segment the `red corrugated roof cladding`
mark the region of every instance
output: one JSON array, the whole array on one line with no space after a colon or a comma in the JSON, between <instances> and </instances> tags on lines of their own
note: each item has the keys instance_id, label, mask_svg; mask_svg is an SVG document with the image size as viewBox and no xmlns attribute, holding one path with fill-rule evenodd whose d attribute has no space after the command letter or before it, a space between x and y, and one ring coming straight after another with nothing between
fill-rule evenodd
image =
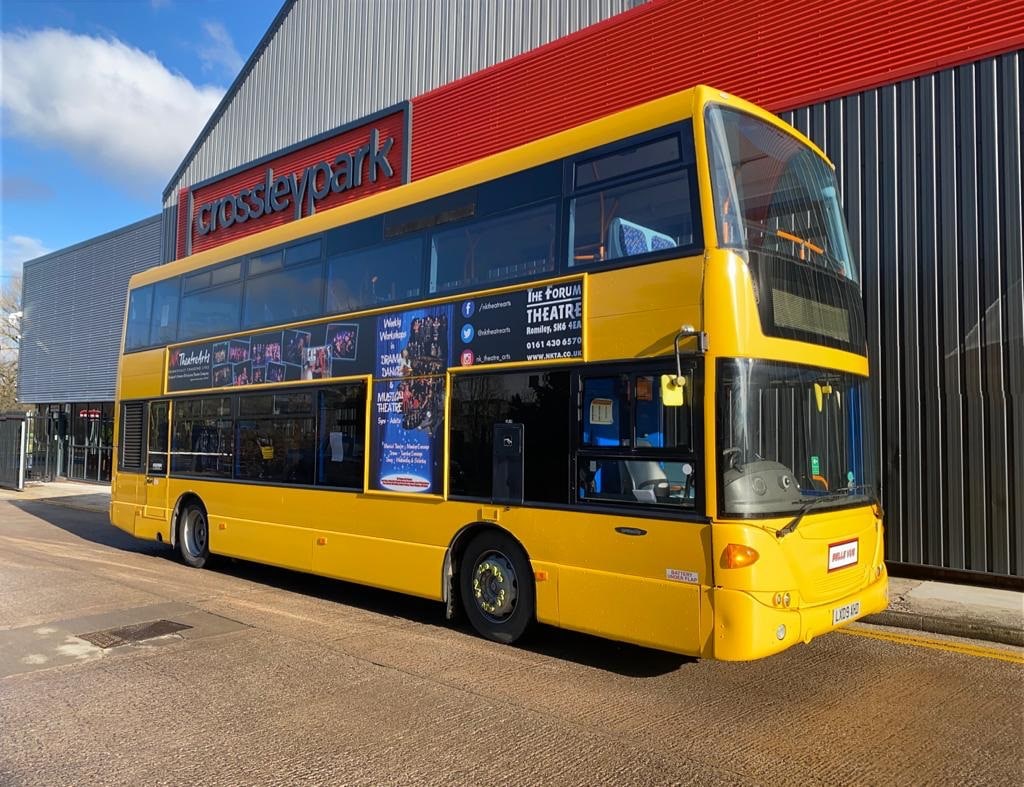
<instances>
[{"instance_id":1,"label":"red corrugated roof cladding","mask_svg":"<svg viewBox=\"0 0 1024 787\"><path fill-rule=\"evenodd\" d=\"M962 2L955 0L834 0L825 3L796 0L656 0L413 99L412 178L418 179L698 83L711 84L776 112L886 84L1024 46L1024 3L993 0Z\"/></svg>"}]
</instances>

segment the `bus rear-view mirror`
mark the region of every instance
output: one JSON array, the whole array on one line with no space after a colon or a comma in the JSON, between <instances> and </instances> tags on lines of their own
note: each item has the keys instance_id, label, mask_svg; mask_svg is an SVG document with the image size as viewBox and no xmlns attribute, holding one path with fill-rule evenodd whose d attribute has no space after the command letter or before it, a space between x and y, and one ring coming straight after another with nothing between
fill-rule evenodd
<instances>
[{"instance_id":1,"label":"bus rear-view mirror","mask_svg":"<svg viewBox=\"0 0 1024 787\"><path fill-rule=\"evenodd\" d=\"M675 407L684 406L685 400L686 378L668 374L661 375L660 381L661 387L661 398L663 406Z\"/></svg>"}]
</instances>

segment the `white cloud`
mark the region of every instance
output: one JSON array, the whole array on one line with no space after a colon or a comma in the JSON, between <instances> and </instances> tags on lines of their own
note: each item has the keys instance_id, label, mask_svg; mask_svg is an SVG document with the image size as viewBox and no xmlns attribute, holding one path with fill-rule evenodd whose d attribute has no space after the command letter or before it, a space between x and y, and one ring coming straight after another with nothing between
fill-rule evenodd
<instances>
[{"instance_id":1,"label":"white cloud","mask_svg":"<svg viewBox=\"0 0 1024 787\"><path fill-rule=\"evenodd\" d=\"M74 34L54 28L41 31L5 33L0 40L3 79L0 94L4 118L4 135L18 136L39 145L65 149L81 164L141 194L164 186L223 95L222 87L197 86L179 74L173 73L154 56L115 39Z\"/></svg>"},{"instance_id":2,"label":"white cloud","mask_svg":"<svg viewBox=\"0 0 1024 787\"><path fill-rule=\"evenodd\" d=\"M0 254L0 275L4 280L11 276L20 275L24 262L47 254L51 251L38 239L21 235L9 235L3 239ZM4 281L0 281L1 287Z\"/></svg>"},{"instance_id":3,"label":"white cloud","mask_svg":"<svg viewBox=\"0 0 1024 787\"><path fill-rule=\"evenodd\" d=\"M206 40L197 47L197 52L203 64L204 70L208 71L221 68L233 79L241 69L244 61L237 50L229 33L221 23L213 21L203 21L202 26Z\"/></svg>"}]
</instances>

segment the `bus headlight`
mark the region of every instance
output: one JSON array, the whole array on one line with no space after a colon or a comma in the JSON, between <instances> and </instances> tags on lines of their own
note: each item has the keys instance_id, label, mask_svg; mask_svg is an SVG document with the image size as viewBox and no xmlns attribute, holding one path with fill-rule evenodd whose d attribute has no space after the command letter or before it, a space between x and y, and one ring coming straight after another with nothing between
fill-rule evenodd
<instances>
[{"instance_id":1,"label":"bus headlight","mask_svg":"<svg viewBox=\"0 0 1024 787\"><path fill-rule=\"evenodd\" d=\"M776 630L776 636L779 641L784 640L786 635L786 627L784 624L780 624Z\"/></svg>"}]
</instances>

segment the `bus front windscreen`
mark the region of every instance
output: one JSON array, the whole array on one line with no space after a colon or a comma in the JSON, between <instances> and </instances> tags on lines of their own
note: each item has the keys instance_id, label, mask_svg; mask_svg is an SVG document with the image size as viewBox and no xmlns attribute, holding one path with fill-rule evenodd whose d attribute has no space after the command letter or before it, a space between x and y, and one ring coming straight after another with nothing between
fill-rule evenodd
<instances>
[{"instance_id":1,"label":"bus front windscreen","mask_svg":"<svg viewBox=\"0 0 1024 787\"><path fill-rule=\"evenodd\" d=\"M872 402L866 377L816 368L752 359L727 359L718 363L718 448L723 510L729 516L792 516L809 503L822 508L870 504L877 499L878 477Z\"/></svg>"},{"instance_id":2,"label":"bus front windscreen","mask_svg":"<svg viewBox=\"0 0 1024 787\"><path fill-rule=\"evenodd\" d=\"M713 105L707 115L709 142L713 156L712 179L718 210L719 237L723 246L768 252L820 267L847 279L857 281L857 269L853 262L833 171L824 159L795 137L772 125L742 112Z\"/></svg>"},{"instance_id":3,"label":"bus front windscreen","mask_svg":"<svg viewBox=\"0 0 1024 787\"><path fill-rule=\"evenodd\" d=\"M750 267L762 329L766 335L822 344L861 354L865 352L864 319L857 265L851 251L834 172L825 159L805 142L775 125L747 113L712 104L706 111L706 128L719 247L735 250Z\"/></svg>"}]
</instances>

